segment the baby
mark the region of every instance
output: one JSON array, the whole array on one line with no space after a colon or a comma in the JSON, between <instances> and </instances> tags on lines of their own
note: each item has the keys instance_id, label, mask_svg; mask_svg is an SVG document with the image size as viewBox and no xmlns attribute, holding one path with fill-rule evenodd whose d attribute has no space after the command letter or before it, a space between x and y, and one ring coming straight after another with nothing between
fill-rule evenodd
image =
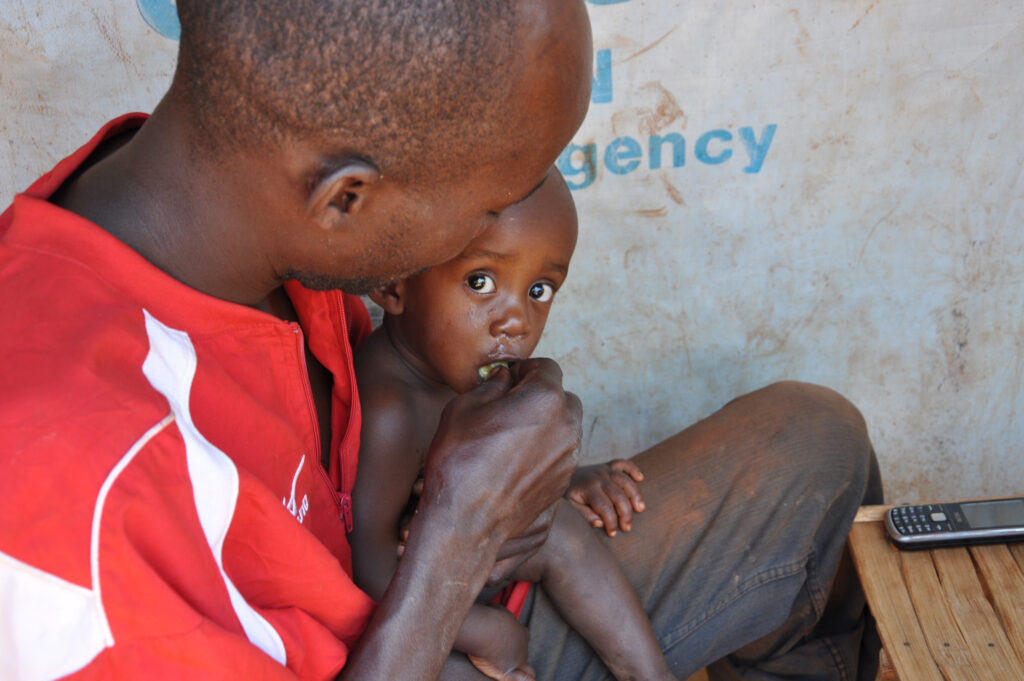
<instances>
[{"instance_id":1,"label":"baby","mask_svg":"<svg viewBox=\"0 0 1024 681\"><path fill-rule=\"evenodd\" d=\"M378 600L388 586L398 561L400 521L446 404L456 395L469 391L498 372L516 373L515 361L529 357L540 339L554 295L565 280L577 237L577 220L571 193L555 169L530 196L507 209L454 260L371 293L371 298L386 311L384 322L357 350L356 371L363 412L362 443L353 497L355 526L351 538L356 583ZM511 575L513 579L539 583L565 619L590 644L618 680L673 679L639 600L610 552L588 526L604 527L607 534L629 529L633 511L644 510L637 484L643 477L635 465L621 460L585 471L581 469L566 495L571 501L560 502L546 543ZM500 681L534 675L526 661L528 632L508 609L482 595L466 617L455 644L483 674Z\"/></svg>"}]
</instances>

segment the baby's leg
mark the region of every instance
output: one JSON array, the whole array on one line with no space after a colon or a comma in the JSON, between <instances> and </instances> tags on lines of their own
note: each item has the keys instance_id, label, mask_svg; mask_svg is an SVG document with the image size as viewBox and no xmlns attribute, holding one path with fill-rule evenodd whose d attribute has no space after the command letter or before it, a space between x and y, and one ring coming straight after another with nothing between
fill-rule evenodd
<instances>
[{"instance_id":1,"label":"baby's leg","mask_svg":"<svg viewBox=\"0 0 1024 681\"><path fill-rule=\"evenodd\" d=\"M539 583L567 622L591 645L617 679L640 681L674 679L669 670L648 619L632 587L609 550L596 536L580 514L563 501L558 509L548 538L538 553L516 571L515 578Z\"/></svg>"}]
</instances>

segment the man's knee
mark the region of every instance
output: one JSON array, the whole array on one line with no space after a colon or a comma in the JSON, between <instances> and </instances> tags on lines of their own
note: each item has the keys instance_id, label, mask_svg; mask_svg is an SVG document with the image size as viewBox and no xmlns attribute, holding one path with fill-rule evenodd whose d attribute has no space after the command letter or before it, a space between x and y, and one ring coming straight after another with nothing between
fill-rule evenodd
<instances>
[{"instance_id":1,"label":"man's knee","mask_svg":"<svg viewBox=\"0 0 1024 681\"><path fill-rule=\"evenodd\" d=\"M859 410L847 399L833 390L817 385L795 382L779 382L738 399L734 406L763 418L762 426L769 429L763 446L768 457L777 457L781 467L791 467L795 461L800 464L801 475L810 486L823 485L828 486L849 484L860 496L871 485L877 466L865 422Z\"/></svg>"}]
</instances>

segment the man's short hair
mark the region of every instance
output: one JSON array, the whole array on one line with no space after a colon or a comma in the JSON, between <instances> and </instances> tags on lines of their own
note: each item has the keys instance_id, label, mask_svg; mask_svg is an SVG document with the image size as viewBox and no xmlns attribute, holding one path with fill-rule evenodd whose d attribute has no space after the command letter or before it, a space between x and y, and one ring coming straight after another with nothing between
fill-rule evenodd
<instances>
[{"instance_id":1,"label":"man's short hair","mask_svg":"<svg viewBox=\"0 0 1024 681\"><path fill-rule=\"evenodd\" d=\"M338 154L360 155L382 167L400 167L415 175L416 165L406 160L446 158L458 164L476 145L452 142L455 135L479 139L499 134L507 122L508 78L521 75L501 70L503 64L513 63L515 14L511 0L177 0L182 32L175 84L188 97L203 148L223 149L225 145L279 144L298 137L339 143Z\"/></svg>"}]
</instances>

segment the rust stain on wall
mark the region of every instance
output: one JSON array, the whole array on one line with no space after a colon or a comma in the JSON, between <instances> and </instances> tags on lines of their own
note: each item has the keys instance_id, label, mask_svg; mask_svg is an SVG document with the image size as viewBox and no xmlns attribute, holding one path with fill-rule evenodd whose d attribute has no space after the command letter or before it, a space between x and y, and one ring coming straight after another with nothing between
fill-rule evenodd
<instances>
[{"instance_id":1,"label":"rust stain on wall","mask_svg":"<svg viewBox=\"0 0 1024 681\"><path fill-rule=\"evenodd\" d=\"M122 32L116 24L116 14L113 18L115 22L113 27L108 26L104 17L101 17L96 9L89 9L92 15L96 25L105 41L113 51L118 61L136 76L141 76L138 68L129 52L126 50L122 41Z\"/></svg>"},{"instance_id":2,"label":"rust stain on wall","mask_svg":"<svg viewBox=\"0 0 1024 681\"><path fill-rule=\"evenodd\" d=\"M657 94L657 105L652 109L641 108L637 111L641 129L649 136L655 135L668 126L674 124L674 128L685 130L686 126L686 114L674 96L659 82L652 82L641 86L641 90L652 91Z\"/></svg>"},{"instance_id":3,"label":"rust stain on wall","mask_svg":"<svg viewBox=\"0 0 1024 681\"><path fill-rule=\"evenodd\" d=\"M675 186L670 179L667 174L662 172L659 176L665 189L672 201L678 205L685 206L687 205L680 191Z\"/></svg>"},{"instance_id":4,"label":"rust stain on wall","mask_svg":"<svg viewBox=\"0 0 1024 681\"><path fill-rule=\"evenodd\" d=\"M625 58L620 63L625 63L641 55L655 47L663 41L679 27L675 25L673 28L651 43Z\"/></svg>"},{"instance_id":5,"label":"rust stain on wall","mask_svg":"<svg viewBox=\"0 0 1024 681\"><path fill-rule=\"evenodd\" d=\"M878 4L876 0L867 9L855 22L850 28L849 31L853 31L860 25L862 21Z\"/></svg>"}]
</instances>

